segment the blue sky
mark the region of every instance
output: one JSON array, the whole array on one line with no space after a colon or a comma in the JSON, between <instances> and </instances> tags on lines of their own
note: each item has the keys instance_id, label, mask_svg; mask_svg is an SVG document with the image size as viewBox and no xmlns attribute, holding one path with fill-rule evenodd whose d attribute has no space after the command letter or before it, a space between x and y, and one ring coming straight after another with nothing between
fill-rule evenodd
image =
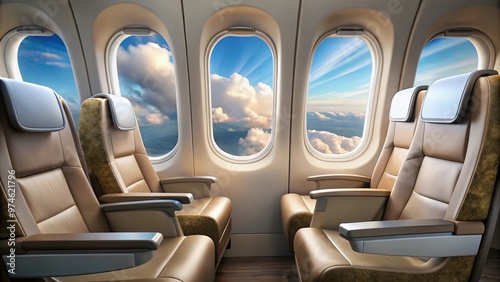
<instances>
[{"instance_id":1,"label":"blue sky","mask_svg":"<svg viewBox=\"0 0 500 282\"><path fill-rule=\"evenodd\" d=\"M248 79L251 85L255 86L259 82L264 83L272 87L273 85L273 74L274 70L272 53L269 46L261 39L255 36L250 37L226 36L217 42L211 53L210 64L210 72L225 77L230 77L233 73L237 73Z\"/></svg>"},{"instance_id":2,"label":"blue sky","mask_svg":"<svg viewBox=\"0 0 500 282\"><path fill-rule=\"evenodd\" d=\"M308 100L314 109L315 104L327 104L333 99L352 99L362 101L366 100L366 90L370 81L372 68L370 52L362 40L354 38L327 38L317 47L311 66L309 79ZM72 102L77 102L78 98L70 61L63 43L56 34L50 37L33 36L23 41L19 53L19 65L24 80L48 86L55 89L61 95ZM273 87L273 60L271 51L265 42L257 37L248 37L240 41L238 37L224 37L218 42L211 55L210 65L211 73L215 73L224 77L230 77L232 73L237 73L248 79L254 87L259 81ZM474 47L467 39L453 38L437 38L428 43L422 53L420 62L417 69L417 77L415 85L432 83L436 76L443 77L473 70L477 68L477 55ZM138 45L150 41L158 43L161 47L169 50L168 46L159 35L149 37L130 37L121 44L126 48L132 45ZM346 112L358 112L356 108L345 108ZM474 56L467 56L463 54L474 54ZM345 54L352 54L347 58Z\"/></svg>"},{"instance_id":3,"label":"blue sky","mask_svg":"<svg viewBox=\"0 0 500 282\"><path fill-rule=\"evenodd\" d=\"M56 35L48 37L42 36L32 36L22 41L18 55L19 68L24 81L30 82L47 86L53 89L65 99L69 104L79 104L79 100L70 60L65 46L61 39Z\"/></svg>"},{"instance_id":4,"label":"blue sky","mask_svg":"<svg viewBox=\"0 0 500 282\"><path fill-rule=\"evenodd\" d=\"M240 156L256 154L266 147L271 135L274 98L274 70L275 72L273 53L268 44L258 36L241 36L229 35L223 37L213 45L209 60L211 105L212 111L213 136L217 146L225 152Z\"/></svg>"},{"instance_id":5,"label":"blue sky","mask_svg":"<svg viewBox=\"0 0 500 282\"><path fill-rule=\"evenodd\" d=\"M477 69L478 65L478 57L477 52L474 46L469 40L461 38L436 38L428 43L422 52L417 69L416 79L414 85L429 85L436 79L459 74L473 71Z\"/></svg>"},{"instance_id":6,"label":"blue sky","mask_svg":"<svg viewBox=\"0 0 500 282\"><path fill-rule=\"evenodd\" d=\"M251 155L263 149L269 140L273 114L274 92L274 55L267 43L257 36L246 37L229 35L221 38L213 48L209 62L214 138L225 151L235 155ZM309 70L307 98L307 127L310 140L317 150L329 153L342 153L356 147L363 131L365 107L369 91L373 67L371 53L365 42L359 38L337 37L326 37L316 49ZM172 149L177 142L176 81L172 53L164 39L158 35L149 37L131 36L123 41L117 54L121 92L131 100L134 105L142 130L152 135L145 139L146 147L168 139L168 149L155 151L158 156ZM20 70L24 80L53 88L68 101L76 120L79 112L79 100L70 61L63 42L56 34L50 37L30 36L21 43L18 55ZM418 65L415 85L428 84L439 78L471 71L477 68L477 54L475 48L467 39L453 38L437 38L428 43L423 51ZM348 144L349 149L340 148L340 144Z\"/></svg>"},{"instance_id":7,"label":"blue sky","mask_svg":"<svg viewBox=\"0 0 500 282\"><path fill-rule=\"evenodd\" d=\"M338 37L328 37L321 42L316 49L311 66L309 75L308 94L308 111L329 112L364 112L367 99L372 72L372 60L370 51L364 41L358 38Z\"/></svg>"}]
</instances>

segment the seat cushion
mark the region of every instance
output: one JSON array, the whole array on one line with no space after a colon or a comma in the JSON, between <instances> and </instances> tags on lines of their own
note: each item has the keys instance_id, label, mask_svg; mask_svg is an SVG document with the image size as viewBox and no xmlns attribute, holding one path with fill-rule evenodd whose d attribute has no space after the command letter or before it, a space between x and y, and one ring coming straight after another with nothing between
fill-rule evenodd
<instances>
[{"instance_id":1,"label":"seat cushion","mask_svg":"<svg viewBox=\"0 0 500 282\"><path fill-rule=\"evenodd\" d=\"M302 228L296 233L294 242L297 265L302 281L424 281L436 281L438 273L447 277L454 281L467 281L474 261L474 257L440 258L427 258L379 255L358 253L352 250L349 242L341 237L336 230L325 230L317 228Z\"/></svg>"},{"instance_id":2,"label":"seat cushion","mask_svg":"<svg viewBox=\"0 0 500 282\"><path fill-rule=\"evenodd\" d=\"M213 281L215 278L215 266L214 247L212 241L208 237L199 235L187 236L168 238L164 238L159 248L155 253L154 257L148 262L137 267L133 268L110 272L86 275L66 277L57 277L56 279L60 281L130 281L147 279L147 281L172 281L198 282Z\"/></svg>"},{"instance_id":3,"label":"seat cushion","mask_svg":"<svg viewBox=\"0 0 500 282\"><path fill-rule=\"evenodd\" d=\"M231 209L232 211L231 201L225 197L206 197L202 198L196 199L190 204L184 205L182 210L176 212L176 215L182 228L184 235L194 235L198 234L207 236L211 238L215 244L216 254L219 259L220 259L222 252L228 244L231 219Z\"/></svg>"},{"instance_id":4,"label":"seat cushion","mask_svg":"<svg viewBox=\"0 0 500 282\"><path fill-rule=\"evenodd\" d=\"M283 195L281 199L281 213L282 217L283 229L288 242L289 248L292 253L294 252L293 247L294 236L298 230L305 227L309 227L311 222L316 200L312 199L308 196L300 195L292 193Z\"/></svg>"}]
</instances>

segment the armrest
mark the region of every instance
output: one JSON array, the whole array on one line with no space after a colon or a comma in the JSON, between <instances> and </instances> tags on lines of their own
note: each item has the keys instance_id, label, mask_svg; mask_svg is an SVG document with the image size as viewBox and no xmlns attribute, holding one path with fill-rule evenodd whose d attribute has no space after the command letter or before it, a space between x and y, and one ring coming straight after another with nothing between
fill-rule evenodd
<instances>
[{"instance_id":1,"label":"armrest","mask_svg":"<svg viewBox=\"0 0 500 282\"><path fill-rule=\"evenodd\" d=\"M311 223L311 227L338 230L340 223L347 222L353 222L366 221L381 220L390 194L389 190L376 189L354 188L347 188L345 189L327 189L311 191L310 197L317 200Z\"/></svg>"},{"instance_id":2,"label":"armrest","mask_svg":"<svg viewBox=\"0 0 500 282\"><path fill-rule=\"evenodd\" d=\"M182 205L180 202L173 200L152 200L148 201L140 201L124 202L105 204L101 205L102 210L104 213L111 212L127 211L150 210L154 210L158 211L159 210L164 211L170 215L170 216L175 217L175 211L182 210Z\"/></svg>"},{"instance_id":3,"label":"armrest","mask_svg":"<svg viewBox=\"0 0 500 282\"><path fill-rule=\"evenodd\" d=\"M212 176L192 176L188 177L175 177L167 178L160 180L161 185L166 184L176 183L193 182L200 182L210 184L215 183L217 182L217 178Z\"/></svg>"},{"instance_id":4,"label":"armrest","mask_svg":"<svg viewBox=\"0 0 500 282\"><path fill-rule=\"evenodd\" d=\"M370 237L404 235L416 234L437 233L452 233L454 230L454 224L453 222L441 219L419 219L417 220L392 220L367 222L345 223L340 224L339 231L339 235L348 240Z\"/></svg>"},{"instance_id":5,"label":"armrest","mask_svg":"<svg viewBox=\"0 0 500 282\"><path fill-rule=\"evenodd\" d=\"M478 221L474 222L465 222L451 221L440 219L413 219L409 220L397 220L368 222L346 223L340 224L339 231L340 236L348 240L353 250L358 252L374 254L405 256L444 257L476 255L478 250L484 228L483 223Z\"/></svg>"},{"instance_id":6,"label":"armrest","mask_svg":"<svg viewBox=\"0 0 500 282\"><path fill-rule=\"evenodd\" d=\"M191 177L176 177L168 178L160 180L163 191L168 192L173 192L192 193L195 199L211 196L210 190L212 184L217 182L217 178L210 176L193 176Z\"/></svg>"},{"instance_id":7,"label":"armrest","mask_svg":"<svg viewBox=\"0 0 500 282\"><path fill-rule=\"evenodd\" d=\"M175 215L175 211L182 210L182 204L174 200L151 200L149 201L137 201L103 204L101 207L109 224L112 231L117 232L158 232L162 234L164 238L182 236L183 232Z\"/></svg>"},{"instance_id":8,"label":"armrest","mask_svg":"<svg viewBox=\"0 0 500 282\"><path fill-rule=\"evenodd\" d=\"M38 234L15 239L16 250L11 249L8 255L2 255L8 273L11 278L34 278L52 276L78 275L111 271L138 266L150 260L153 256L153 252L158 249L163 239L162 235L158 233L72 233L67 234Z\"/></svg>"},{"instance_id":9,"label":"armrest","mask_svg":"<svg viewBox=\"0 0 500 282\"><path fill-rule=\"evenodd\" d=\"M137 193L112 193L103 195L99 199L100 203L106 204L109 203L130 202L133 201L156 200L174 200L178 201L183 204L190 204L195 199L191 193Z\"/></svg>"},{"instance_id":10,"label":"armrest","mask_svg":"<svg viewBox=\"0 0 500 282\"><path fill-rule=\"evenodd\" d=\"M34 251L82 251L103 250L108 251L129 250L133 249L142 250L157 250L164 237L159 233L151 232L138 232L134 233L130 232L103 232L101 233L74 233L52 234L37 234L29 236L24 240L20 244L21 249L27 252Z\"/></svg>"},{"instance_id":11,"label":"armrest","mask_svg":"<svg viewBox=\"0 0 500 282\"><path fill-rule=\"evenodd\" d=\"M372 178L365 176L361 175L349 174L325 174L321 175L308 176L307 180L316 182L316 189L329 188L365 188L369 187Z\"/></svg>"},{"instance_id":12,"label":"armrest","mask_svg":"<svg viewBox=\"0 0 500 282\"><path fill-rule=\"evenodd\" d=\"M312 199L316 199L330 197L354 197L358 196L371 197L388 197L392 191L380 189L371 189L349 188L344 189L330 189L314 190L310 192L310 196Z\"/></svg>"}]
</instances>

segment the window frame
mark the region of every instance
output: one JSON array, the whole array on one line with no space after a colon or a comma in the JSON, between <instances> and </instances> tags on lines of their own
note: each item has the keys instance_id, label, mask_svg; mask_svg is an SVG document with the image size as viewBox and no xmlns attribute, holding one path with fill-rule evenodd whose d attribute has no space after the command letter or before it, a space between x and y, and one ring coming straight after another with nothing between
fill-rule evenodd
<instances>
[{"instance_id":1,"label":"window frame","mask_svg":"<svg viewBox=\"0 0 500 282\"><path fill-rule=\"evenodd\" d=\"M4 62L7 72L7 76L13 79L19 80L23 81L22 75L20 71L18 60L18 54L19 48L22 42L26 37L31 36L44 36L48 37L56 34L62 41L62 37L58 34L50 30L43 27L37 26L20 26L13 29L6 34L0 41L0 53L3 53L5 61ZM76 84L76 78L75 81Z\"/></svg>"},{"instance_id":2,"label":"window frame","mask_svg":"<svg viewBox=\"0 0 500 282\"><path fill-rule=\"evenodd\" d=\"M413 80L413 84L414 86L416 81L418 68L423 51L428 44L435 39L442 38L456 38L467 39L475 48L477 53L478 59L477 69L488 69L494 67L495 59L495 51L494 46L490 38L483 33L478 30L470 28L471 29L463 28L452 28L441 32L435 35L428 39L421 49L415 68L415 74Z\"/></svg>"},{"instance_id":3,"label":"window frame","mask_svg":"<svg viewBox=\"0 0 500 282\"><path fill-rule=\"evenodd\" d=\"M79 125L79 117L82 100L73 62L70 52L63 36L59 33L44 27L35 25L23 25L12 29L3 36L0 40L0 54L3 54L4 61L3 66L5 70L5 76L15 80L33 83L48 87L52 89L65 100L69 108L71 117L74 121L77 129ZM72 80L70 84L74 87L74 91L69 93L60 88L52 83L48 83L44 80L35 79L35 81L29 79L29 75L23 77L21 70L22 65L19 56L19 51L24 41L32 37L53 37L54 35L57 39L61 43L65 53L64 57L67 57L69 65L67 75L70 75ZM38 46L30 51L39 52ZM40 63L36 62L37 68L39 64L43 68ZM73 99L78 102L73 104ZM45 45L39 45L43 48ZM39 76L39 71L36 75Z\"/></svg>"},{"instance_id":4,"label":"window frame","mask_svg":"<svg viewBox=\"0 0 500 282\"><path fill-rule=\"evenodd\" d=\"M340 27L332 30L326 33L317 40L314 46L310 56L307 80L307 87L303 112L304 120L304 133L303 137L305 146L310 155L321 161L332 162L342 162L354 160L363 154L368 148L373 135L375 119L375 108L378 98L376 94L380 86L380 82L382 71L383 58L381 47L375 36L362 27L350 27ZM372 61L372 70L369 89L367 98L363 131L363 136L358 146L353 150L344 154L325 154L315 149L311 143L308 136L307 121L307 106L309 95L309 81L312 67L312 63L318 47L325 39L330 37L355 37L361 39L366 45L370 52Z\"/></svg>"},{"instance_id":5,"label":"window frame","mask_svg":"<svg viewBox=\"0 0 500 282\"><path fill-rule=\"evenodd\" d=\"M111 37L106 47L105 56L105 63L107 82L111 94L119 96L122 96L119 83L117 59L117 52L122 42L130 36L147 36L160 35L165 41L170 48L172 48L172 46L165 36L145 26L129 26L120 30ZM147 155L152 164L158 164L170 159L176 154L179 149L180 138L179 125L179 120L177 120L178 130L177 128L178 135L176 145L169 151L165 154L158 156L153 156ZM178 103L179 97L177 88L178 80L177 82L176 63L174 56L174 70L176 74L176 111L179 112L179 107ZM172 54L173 57L173 50L171 50Z\"/></svg>"},{"instance_id":6,"label":"window frame","mask_svg":"<svg viewBox=\"0 0 500 282\"><path fill-rule=\"evenodd\" d=\"M276 121L278 86L278 61L277 50L274 42L271 37L264 32L252 27L244 26L234 26L221 31L212 38L207 46L205 54L206 85L208 116L207 122L208 126L207 137L209 141L209 147L214 154L220 158L228 162L238 164L246 164L258 162L266 157L270 152L274 146L275 140L277 121ZM214 136L212 109L211 74L210 64L213 50L217 43L227 36L250 37L255 36L262 40L270 49L273 62L273 83L272 87L273 93L272 118L271 123L271 131L269 141L263 149L257 153L249 156L238 156L226 152L217 145Z\"/></svg>"}]
</instances>

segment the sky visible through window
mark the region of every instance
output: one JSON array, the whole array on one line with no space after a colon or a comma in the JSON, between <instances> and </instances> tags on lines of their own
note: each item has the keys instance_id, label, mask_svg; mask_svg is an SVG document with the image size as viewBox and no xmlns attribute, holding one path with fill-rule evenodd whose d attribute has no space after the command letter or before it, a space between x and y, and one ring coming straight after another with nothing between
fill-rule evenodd
<instances>
[{"instance_id":1,"label":"sky visible through window","mask_svg":"<svg viewBox=\"0 0 500 282\"><path fill-rule=\"evenodd\" d=\"M309 75L307 105L306 104L307 134L309 142L316 151L326 154L342 155L352 151L361 143L364 128L366 108L372 75L372 58L370 50L365 42L357 37L342 37L332 36L324 39L318 46L315 51Z\"/></svg>"},{"instance_id":2,"label":"sky visible through window","mask_svg":"<svg viewBox=\"0 0 500 282\"><path fill-rule=\"evenodd\" d=\"M72 67L66 47L60 37L55 34L51 36L31 36L27 37L21 42L18 52L18 63L21 74L24 81L46 86L51 88L61 95L68 104L77 125L79 117L80 101L74 78Z\"/></svg>"},{"instance_id":3,"label":"sky visible through window","mask_svg":"<svg viewBox=\"0 0 500 282\"><path fill-rule=\"evenodd\" d=\"M223 151L235 156L250 156L258 153L264 149L270 140L272 127L273 107L273 98L274 62L272 52L268 44L258 36L236 36L230 35L222 38L213 47L210 58L210 87L213 137L216 144Z\"/></svg>"},{"instance_id":4,"label":"sky visible through window","mask_svg":"<svg viewBox=\"0 0 500 282\"><path fill-rule=\"evenodd\" d=\"M144 145L149 156L162 156L174 149L178 140L178 131L176 97L176 80L173 57L169 46L163 37L157 34L152 36L130 36L122 41L117 51L117 66L120 90L121 95L128 98L132 103L137 117Z\"/></svg>"},{"instance_id":5,"label":"sky visible through window","mask_svg":"<svg viewBox=\"0 0 500 282\"><path fill-rule=\"evenodd\" d=\"M477 51L473 44L468 39L462 38L437 38L432 40L426 45L421 54L418 66L414 85L430 85L433 81L437 79L460 74L475 71L478 67L478 56Z\"/></svg>"},{"instance_id":6,"label":"sky visible through window","mask_svg":"<svg viewBox=\"0 0 500 282\"><path fill-rule=\"evenodd\" d=\"M273 114L274 58L268 45L258 37L237 37L228 36L219 41L211 53L210 64L210 76L214 138L220 148L233 155L251 155L261 150L269 141ZM309 139L322 142L310 142L318 151L328 153L344 153L362 137L367 98L372 69L371 54L365 43L357 38L336 38L341 40L325 40L316 50L311 67L309 79L307 113ZM160 35L149 37L130 37L123 41L118 52L119 77L121 93L133 102L149 155L163 155L174 147L178 138L174 64L169 47ZM22 41L18 55L19 67L24 80L51 87L67 101L76 121L78 117L80 104L71 66L65 45L57 35L48 37L30 36ZM428 43L422 52L414 85L428 84L439 78L471 71L477 68L477 52L468 39L452 38L437 38ZM340 143L327 143L333 134L340 138ZM342 149L344 142L347 147Z\"/></svg>"}]
</instances>

